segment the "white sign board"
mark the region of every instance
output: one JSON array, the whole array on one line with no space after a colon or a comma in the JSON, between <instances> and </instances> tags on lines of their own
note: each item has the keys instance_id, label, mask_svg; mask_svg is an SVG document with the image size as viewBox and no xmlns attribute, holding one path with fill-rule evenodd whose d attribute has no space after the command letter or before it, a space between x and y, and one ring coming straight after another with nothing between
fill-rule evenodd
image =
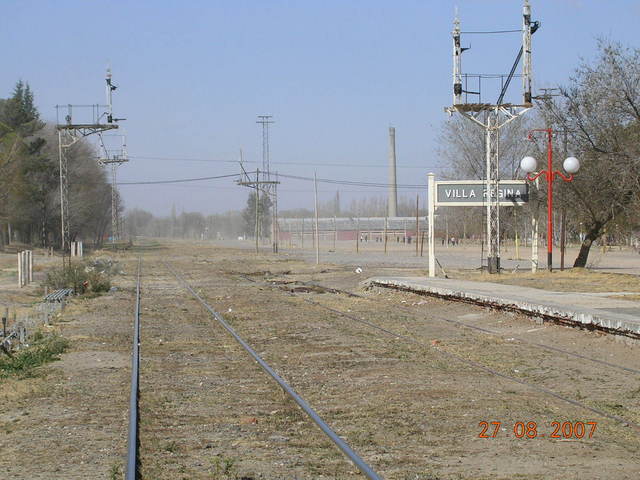
<instances>
[{"instance_id":1,"label":"white sign board","mask_svg":"<svg viewBox=\"0 0 640 480\"><path fill-rule=\"evenodd\" d=\"M434 206L486 206L487 200L487 193L486 182L479 180L467 180L465 181L439 181L435 182L436 197ZM498 188L499 206L511 206L522 205L529 202L529 194L528 185L525 181L513 180L499 182Z\"/></svg>"},{"instance_id":2,"label":"white sign board","mask_svg":"<svg viewBox=\"0 0 640 480\"><path fill-rule=\"evenodd\" d=\"M435 181L435 175L431 173L428 176L428 231L429 243L428 247L429 265L429 277L435 277L435 237L434 228L435 212L437 207L487 206L487 193L486 182L482 180L448 181ZM499 182L498 188L499 206L518 206L529 202L529 191L528 184L523 180L508 180Z\"/></svg>"}]
</instances>

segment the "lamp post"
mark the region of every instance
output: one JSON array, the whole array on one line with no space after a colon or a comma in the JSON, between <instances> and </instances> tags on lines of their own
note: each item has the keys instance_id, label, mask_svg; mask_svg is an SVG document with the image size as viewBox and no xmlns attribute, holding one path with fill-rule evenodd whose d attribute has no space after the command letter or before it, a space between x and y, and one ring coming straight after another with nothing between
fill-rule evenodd
<instances>
[{"instance_id":1,"label":"lamp post","mask_svg":"<svg viewBox=\"0 0 640 480\"><path fill-rule=\"evenodd\" d=\"M553 242L553 185L556 175L566 182L571 182L574 178L573 174L579 170L580 164L578 160L574 157L567 157L563 163L563 168L570 175L566 176L559 170L553 170L553 148L552 143L554 131L550 128L547 129L536 129L529 132L528 139L533 141L533 132L544 132L547 138L547 170L542 170L531 176L537 169L537 161L532 157L528 156L523 158L520 163L520 167L527 175L528 181L534 181L543 174L548 183L547 194L548 199L547 204L548 210L547 227L547 245L548 255L547 262L548 270L552 272Z\"/></svg>"}]
</instances>

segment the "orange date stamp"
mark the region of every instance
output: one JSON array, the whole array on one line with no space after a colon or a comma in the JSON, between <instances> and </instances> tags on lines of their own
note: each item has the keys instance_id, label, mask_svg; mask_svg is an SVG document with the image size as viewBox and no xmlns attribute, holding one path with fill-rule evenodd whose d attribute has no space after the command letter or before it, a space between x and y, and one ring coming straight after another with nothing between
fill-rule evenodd
<instances>
[{"instance_id":1,"label":"orange date stamp","mask_svg":"<svg viewBox=\"0 0 640 480\"><path fill-rule=\"evenodd\" d=\"M573 439L592 438L597 428L597 422L568 421L562 422L554 421L550 423L549 427L550 433L545 433L539 430L539 426L537 422L531 421L526 422L518 421L513 424L512 431L514 436L519 439L526 438L530 439L542 437L557 439ZM502 435L511 436L511 433L503 433L507 429L502 427L502 422L494 421L489 422L485 421L481 421L478 425L482 430L478 435L479 438L495 438Z\"/></svg>"}]
</instances>

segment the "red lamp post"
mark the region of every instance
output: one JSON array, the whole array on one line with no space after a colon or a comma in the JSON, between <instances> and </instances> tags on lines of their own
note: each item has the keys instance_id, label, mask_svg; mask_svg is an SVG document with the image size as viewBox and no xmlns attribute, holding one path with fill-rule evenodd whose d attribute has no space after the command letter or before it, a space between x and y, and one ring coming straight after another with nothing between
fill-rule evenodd
<instances>
[{"instance_id":1,"label":"red lamp post","mask_svg":"<svg viewBox=\"0 0 640 480\"><path fill-rule=\"evenodd\" d=\"M548 249L547 262L548 270L552 272L553 242L553 185L556 175L566 182L571 182L574 178L573 174L579 170L580 166L579 161L574 157L567 157L563 163L563 168L570 175L566 176L559 170L553 170L553 130L549 128L547 129L534 129L529 132L528 139L533 141L533 132L544 132L547 137L547 170L542 170L531 176L537 169L537 161L532 157L527 157L523 158L520 164L520 168L526 173L528 181L534 181L538 178L543 175L548 184L547 193L548 200L547 237L547 251Z\"/></svg>"}]
</instances>

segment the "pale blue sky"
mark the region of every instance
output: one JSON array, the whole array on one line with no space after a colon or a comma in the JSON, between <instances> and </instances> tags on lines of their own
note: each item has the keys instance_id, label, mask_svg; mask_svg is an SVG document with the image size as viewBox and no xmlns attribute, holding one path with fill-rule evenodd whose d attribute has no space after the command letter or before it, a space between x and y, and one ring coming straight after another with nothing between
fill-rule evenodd
<instances>
[{"instance_id":1,"label":"pale blue sky","mask_svg":"<svg viewBox=\"0 0 640 480\"><path fill-rule=\"evenodd\" d=\"M520 28L522 2L518 0L396 1L333 0L317 1L172 1L4 0L0 22L0 38L3 46L0 97L8 96L19 77L31 84L44 119L55 118L54 104L104 102L104 69L110 61L118 88L115 98L115 113L128 119L125 123L131 162L120 169L120 181L149 180L220 175L239 171L234 163L156 160L139 157L169 157L236 161L241 146L247 160L260 160L261 139L256 114L274 114L271 142L272 168L293 175L312 175L315 168L319 177L386 182L386 166L389 124L397 128L399 183L423 183L424 175L436 165L434 140L445 117L443 107L451 103L451 32L454 8L457 4L464 31ZM640 2L633 0L532 0L533 15L543 26L533 37L535 87L551 86L565 82L582 57L593 57L597 37L607 37L636 47ZM228 179L187 185L121 186L127 207L139 207L166 214L172 206L207 213L243 208L248 193ZM463 36L463 45L473 47L465 56L464 71L508 72L520 44L518 33L499 36ZM286 180L281 186L280 209L313 205L311 184ZM346 203L354 195L374 194L379 190L343 187L340 192ZM322 201L336 193L333 186L321 185Z\"/></svg>"}]
</instances>

